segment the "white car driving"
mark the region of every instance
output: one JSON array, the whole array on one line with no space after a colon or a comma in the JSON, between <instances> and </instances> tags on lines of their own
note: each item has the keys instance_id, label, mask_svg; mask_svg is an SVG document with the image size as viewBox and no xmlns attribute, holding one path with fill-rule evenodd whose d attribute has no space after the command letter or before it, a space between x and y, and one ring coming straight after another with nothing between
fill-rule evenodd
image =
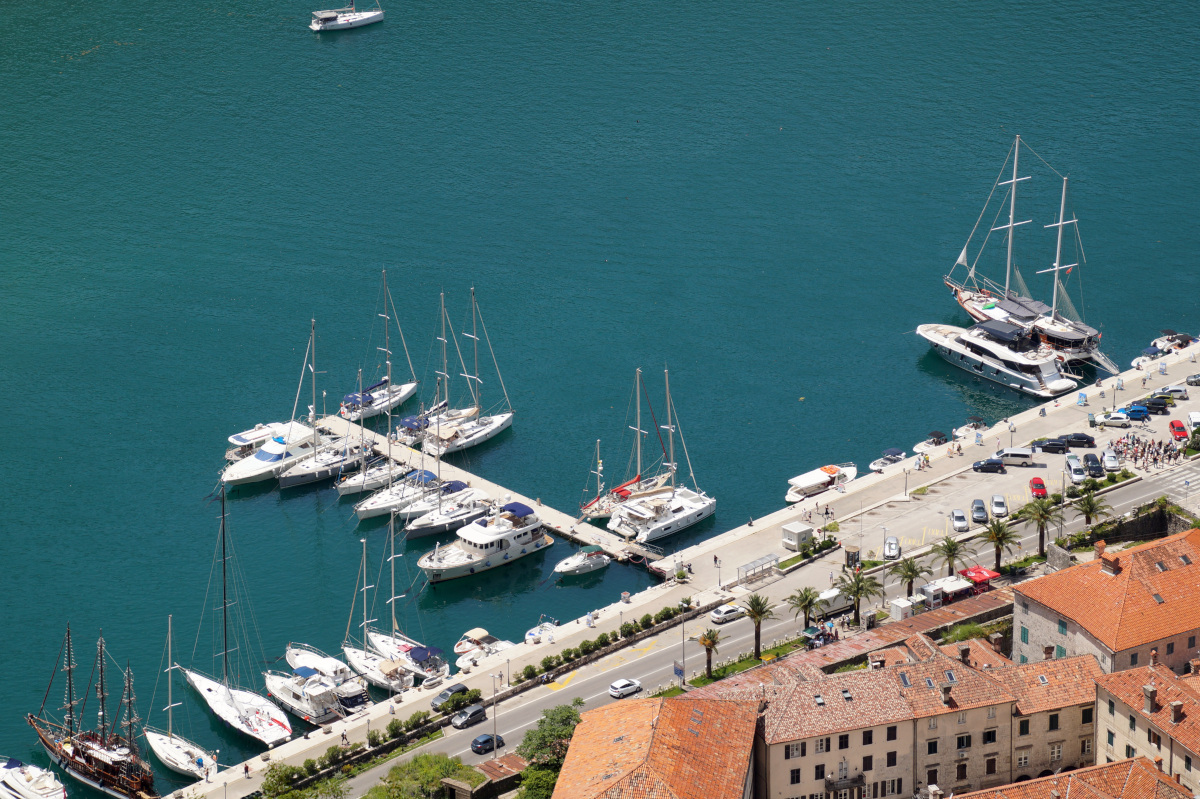
<instances>
[{"instance_id":1,"label":"white car driving","mask_svg":"<svg viewBox=\"0 0 1200 799\"><path fill-rule=\"evenodd\" d=\"M710 618L713 623L722 624L740 617L746 613L746 609L733 603L729 603L714 609L710 614Z\"/></svg>"},{"instance_id":2,"label":"white car driving","mask_svg":"<svg viewBox=\"0 0 1200 799\"><path fill-rule=\"evenodd\" d=\"M1102 414L1096 418L1097 423L1113 427L1121 427L1128 428L1132 426L1132 422L1126 414L1121 412L1113 412L1111 413Z\"/></svg>"},{"instance_id":3,"label":"white car driving","mask_svg":"<svg viewBox=\"0 0 1200 799\"><path fill-rule=\"evenodd\" d=\"M614 698L621 698L635 694L641 691L642 687L638 680L630 679L619 679L610 685L609 694Z\"/></svg>"}]
</instances>

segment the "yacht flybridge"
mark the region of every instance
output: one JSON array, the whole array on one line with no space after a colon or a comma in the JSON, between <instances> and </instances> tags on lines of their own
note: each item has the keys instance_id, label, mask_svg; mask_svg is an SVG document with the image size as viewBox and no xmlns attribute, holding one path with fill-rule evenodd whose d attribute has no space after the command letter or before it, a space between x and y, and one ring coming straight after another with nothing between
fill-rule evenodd
<instances>
[{"instance_id":1,"label":"yacht flybridge","mask_svg":"<svg viewBox=\"0 0 1200 799\"><path fill-rule=\"evenodd\" d=\"M542 522L533 509L519 502L510 502L488 517L478 519L458 530L457 540L444 546L440 545L419 559L418 564L432 584L471 575L502 566L551 546L554 539L541 531Z\"/></svg>"},{"instance_id":2,"label":"yacht flybridge","mask_svg":"<svg viewBox=\"0 0 1200 799\"><path fill-rule=\"evenodd\" d=\"M918 326L916 333L929 342L933 349L946 361L977 376L1039 398L1051 398L1073 390L1078 384L1059 369L1061 362L1054 350L1041 344L1036 334L1027 329L1001 321L986 321L967 329L945 324L927 324Z\"/></svg>"},{"instance_id":3,"label":"yacht flybridge","mask_svg":"<svg viewBox=\"0 0 1200 799\"><path fill-rule=\"evenodd\" d=\"M1032 298L1014 260L1014 239L1016 228L1033 220L1017 221L1016 208L1017 185L1032 178L1019 176L1018 165L1022 141L1018 135L1011 151L1012 171L1010 180L1001 180L1003 169L967 242L950 272L943 280L961 307L977 322L1000 321L1027 328L1064 363L1088 361L1115 375L1119 368L1099 350L1101 335L1099 331L1083 322L1070 300L1060 275L1068 276L1079 263L1063 264L1063 229L1071 225L1075 246L1082 262L1083 254L1075 218L1065 220L1068 178L1062 175L1062 191L1058 220L1044 227L1057 229L1057 244L1053 266L1041 271L1051 273L1053 278L1052 304L1048 305ZM1007 248L1003 286L981 275L977 271L990 233L1004 231ZM972 261L967 258L971 239L978 230L998 189L1008 186L1008 222L988 230ZM968 271L961 280L954 277L954 270L961 266Z\"/></svg>"}]
</instances>

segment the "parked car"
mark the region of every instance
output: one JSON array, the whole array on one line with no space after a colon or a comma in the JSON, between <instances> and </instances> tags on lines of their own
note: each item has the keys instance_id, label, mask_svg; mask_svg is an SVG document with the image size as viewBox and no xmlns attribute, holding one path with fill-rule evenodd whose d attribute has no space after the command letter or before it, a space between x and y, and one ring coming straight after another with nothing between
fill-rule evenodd
<instances>
[{"instance_id":1,"label":"parked car","mask_svg":"<svg viewBox=\"0 0 1200 799\"><path fill-rule=\"evenodd\" d=\"M900 558L901 554L901 548L897 537L893 536L889 536L885 538L883 554L884 560L895 560Z\"/></svg>"},{"instance_id":2,"label":"parked car","mask_svg":"<svg viewBox=\"0 0 1200 799\"><path fill-rule=\"evenodd\" d=\"M1179 420L1170 420L1169 427L1171 434L1176 441L1182 441L1187 440L1190 436L1183 422Z\"/></svg>"},{"instance_id":3,"label":"parked car","mask_svg":"<svg viewBox=\"0 0 1200 799\"><path fill-rule=\"evenodd\" d=\"M746 611L744 607L732 603L728 603L714 609L710 614L710 618L713 623L722 624L745 615Z\"/></svg>"},{"instance_id":4,"label":"parked car","mask_svg":"<svg viewBox=\"0 0 1200 799\"><path fill-rule=\"evenodd\" d=\"M976 499L972 501L971 512L971 516L972 522L979 524L986 524L989 518L985 503L982 499Z\"/></svg>"},{"instance_id":5,"label":"parked car","mask_svg":"<svg viewBox=\"0 0 1200 799\"><path fill-rule=\"evenodd\" d=\"M1002 473L1007 472L1004 463L998 459L992 458L973 463L972 468L975 472Z\"/></svg>"},{"instance_id":6,"label":"parked car","mask_svg":"<svg viewBox=\"0 0 1200 799\"><path fill-rule=\"evenodd\" d=\"M1168 406L1174 406L1176 403L1176 399L1173 394L1159 392L1153 394L1146 400L1140 401L1140 404L1146 405L1148 408L1150 402L1162 403Z\"/></svg>"},{"instance_id":7,"label":"parked car","mask_svg":"<svg viewBox=\"0 0 1200 799\"><path fill-rule=\"evenodd\" d=\"M1132 422L1129 417L1123 412L1117 412L1102 414L1096 417L1096 422L1111 427L1119 427L1128 428L1132 426Z\"/></svg>"},{"instance_id":8,"label":"parked car","mask_svg":"<svg viewBox=\"0 0 1200 799\"><path fill-rule=\"evenodd\" d=\"M1052 454L1061 454L1066 453L1069 449L1068 443L1060 438L1046 440L1035 444L1035 447L1045 453Z\"/></svg>"},{"instance_id":9,"label":"parked car","mask_svg":"<svg viewBox=\"0 0 1200 799\"><path fill-rule=\"evenodd\" d=\"M1033 498L1046 498L1048 494L1043 478L1037 477L1030 479L1029 485L1030 491Z\"/></svg>"},{"instance_id":10,"label":"parked car","mask_svg":"<svg viewBox=\"0 0 1200 799\"><path fill-rule=\"evenodd\" d=\"M1059 437L1070 447L1075 448L1087 447L1088 448L1095 448L1096 444L1094 438L1087 434L1079 432L1071 433Z\"/></svg>"},{"instance_id":11,"label":"parked car","mask_svg":"<svg viewBox=\"0 0 1200 799\"><path fill-rule=\"evenodd\" d=\"M1145 421L1149 419L1149 411L1145 406L1139 405L1130 405L1118 410L1124 413L1131 421Z\"/></svg>"},{"instance_id":12,"label":"parked car","mask_svg":"<svg viewBox=\"0 0 1200 799\"><path fill-rule=\"evenodd\" d=\"M1074 485L1078 485L1088 478L1082 463L1076 455L1068 455L1066 459L1066 463L1065 467L1069 478Z\"/></svg>"},{"instance_id":13,"label":"parked car","mask_svg":"<svg viewBox=\"0 0 1200 799\"><path fill-rule=\"evenodd\" d=\"M1188 377L1187 376L1186 383L1189 386L1200 386L1200 374L1196 374Z\"/></svg>"},{"instance_id":14,"label":"parked car","mask_svg":"<svg viewBox=\"0 0 1200 799\"><path fill-rule=\"evenodd\" d=\"M468 692L467 687L460 683L456 683L447 687L431 700L431 705L433 710L437 711L441 705L452 697L457 694L464 694Z\"/></svg>"},{"instance_id":15,"label":"parked car","mask_svg":"<svg viewBox=\"0 0 1200 799\"><path fill-rule=\"evenodd\" d=\"M969 530L969 523L966 515L961 509L955 509L951 511L950 517L953 531L958 532L965 532Z\"/></svg>"},{"instance_id":16,"label":"parked car","mask_svg":"<svg viewBox=\"0 0 1200 799\"><path fill-rule=\"evenodd\" d=\"M622 698L640 692L642 688L641 684L638 680L630 679L619 679L610 685L609 694L614 698Z\"/></svg>"},{"instance_id":17,"label":"parked car","mask_svg":"<svg viewBox=\"0 0 1200 799\"><path fill-rule=\"evenodd\" d=\"M475 704L464 708L451 719L451 725L457 729L462 729L484 721L487 718L485 708L481 705Z\"/></svg>"},{"instance_id":18,"label":"parked car","mask_svg":"<svg viewBox=\"0 0 1200 799\"><path fill-rule=\"evenodd\" d=\"M1189 397L1188 391L1186 387L1181 385L1172 385L1161 388L1157 393L1167 393L1172 395L1177 399L1187 400Z\"/></svg>"},{"instance_id":19,"label":"parked car","mask_svg":"<svg viewBox=\"0 0 1200 799\"><path fill-rule=\"evenodd\" d=\"M471 743L471 751L477 754L483 754L505 746L504 738L498 734L494 737L490 734L484 734L475 738Z\"/></svg>"},{"instance_id":20,"label":"parked car","mask_svg":"<svg viewBox=\"0 0 1200 799\"><path fill-rule=\"evenodd\" d=\"M1109 449L1104 451L1102 458L1102 463L1106 472L1117 472L1121 469L1118 458L1114 450Z\"/></svg>"},{"instance_id":21,"label":"parked car","mask_svg":"<svg viewBox=\"0 0 1200 799\"><path fill-rule=\"evenodd\" d=\"M1089 453L1084 455L1083 460L1083 466L1089 477L1099 479L1104 477L1105 473L1098 457L1094 454Z\"/></svg>"},{"instance_id":22,"label":"parked car","mask_svg":"<svg viewBox=\"0 0 1200 799\"><path fill-rule=\"evenodd\" d=\"M1008 510L1005 497L997 494L991 497L990 511L992 516L996 518L1001 518L1008 515Z\"/></svg>"}]
</instances>

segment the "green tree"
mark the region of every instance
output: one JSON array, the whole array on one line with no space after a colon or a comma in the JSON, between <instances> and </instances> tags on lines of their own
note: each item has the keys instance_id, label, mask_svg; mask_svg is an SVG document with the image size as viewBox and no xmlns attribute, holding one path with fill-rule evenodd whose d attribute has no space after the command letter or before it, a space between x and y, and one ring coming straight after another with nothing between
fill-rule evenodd
<instances>
[{"instance_id":1,"label":"green tree","mask_svg":"<svg viewBox=\"0 0 1200 799\"><path fill-rule=\"evenodd\" d=\"M1017 512L1016 518L1024 522L1035 524L1038 531L1038 554L1044 556L1046 531L1049 526L1063 522L1063 515L1060 509L1048 498L1035 499L1028 503Z\"/></svg>"},{"instance_id":2,"label":"green tree","mask_svg":"<svg viewBox=\"0 0 1200 799\"><path fill-rule=\"evenodd\" d=\"M319 782L315 787L315 792L317 799L346 799L349 793L345 779L330 778Z\"/></svg>"},{"instance_id":3,"label":"green tree","mask_svg":"<svg viewBox=\"0 0 1200 799\"><path fill-rule=\"evenodd\" d=\"M293 783L304 776L305 772L303 768L280 763L273 763L267 769L264 775L261 789L264 796L274 798L286 796L294 792Z\"/></svg>"},{"instance_id":4,"label":"green tree","mask_svg":"<svg viewBox=\"0 0 1200 799\"><path fill-rule=\"evenodd\" d=\"M1010 552L1020 541L1020 535L1004 521L1000 519L993 519L987 526L982 536L983 541L994 547L995 561L994 570L998 572L1001 566L1002 551Z\"/></svg>"},{"instance_id":5,"label":"green tree","mask_svg":"<svg viewBox=\"0 0 1200 799\"><path fill-rule=\"evenodd\" d=\"M884 596L884 587L875 577L865 574L859 570L842 573L836 581L835 586L841 594L853 600L854 606L854 623L857 627L860 623L860 609L862 600L871 598Z\"/></svg>"},{"instance_id":6,"label":"green tree","mask_svg":"<svg viewBox=\"0 0 1200 799\"><path fill-rule=\"evenodd\" d=\"M888 570L888 574L894 577L900 582L907 583L907 596L913 595L914 583L923 577L932 576L932 570L912 557L907 557L892 564Z\"/></svg>"},{"instance_id":7,"label":"green tree","mask_svg":"<svg viewBox=\"0 0 1200 799\"><path fill-rule=\"evenodd\" d=\"M1087 492L1074 504L1078 516L1083 516L1085 520L1085 525L1090 527L1093 520L1099 521L1112 515L1112 508L1103 498L1099 497L1093 492Z\"/></svg>"},{"instance_id":8,"label":"green tree","mask_svg":"<svg viewBox=\"0 0 1200 799\"><path fill-rule=\"evenodd\" d=\"M698 638L698 642L706 651L706 675L711 681L712 677L712 655L717 652L717 647L720 640L720 635L717 630L709 628L704 631Z\"/></svg>"},{"instance_id":9,"label":"green tree","mask_svg":"<svg viewBox=\"0 0 1200 799\"><path fill-rule=\"evenodd\" d=\"M530 767L521 776L521 790L516 799L551 799L558 776L557 772L542 768Z\"/></svg>"},{"instance_id":10,"label":"green tree","mask_svg":"<svg viewBox=\"0 0 1200 799\"><path fill-rule=\"evenodd\" d=\"M575 728L580 722L580 709L584 704L583 698L575 697L570 704L560 705L544 710L535 727L527 731L521 743L516 750L519 755L535 767L548 770L556 774L562 767Z\"/></svg>"},{"instance_id":11,"label":"green tree","mask_svg":"<svg viewBox=\"0 0 1200 799\"><path fill-rule=\"evenodd\" d=\"M368 792L367 799L440 799L443 794L442 779L453 776L463 767L458 757L451 758L443 754L422 753L391 769L378 786Z\"/></svg>"},{"instance_id":12,"label":"green tree","mask_svg":"<svg viewBox=\"0 0 1200 799\"><path fill-rule=\"evenodd\" d=\"M970 553L970 551L965 543L954 539L950 536L946 536L931 548L930 552L936 562L945 563L948 569L947 576L953 576L956 565L963 562Z\"/></svg>"},{"instance_id":13,"label":"green tree","mask_svg":"<svg viewBox=\"0 0 1200 799\"><path fill-rule=\"evenodd\" d=\"M761 628L762 622L775 617L774 606L767 598L755 593L747 598L744 606L750 619L754 625L754 658L759 660L761 653Z\"/></svg>"},{"instance_id":14,"label":"green tree","mask_svg":"<svg viewBox=\"0 0 1200 799\"><path fill-rule=\"evenodd\" d=\"M794 620L802 614L804 619L803 627L807 629L810 625L810 617L826 604L820 597L820 594L815 587L807 586L802 588L785 598L785 602L794 612Z\"/></svg>"}]
</instances>

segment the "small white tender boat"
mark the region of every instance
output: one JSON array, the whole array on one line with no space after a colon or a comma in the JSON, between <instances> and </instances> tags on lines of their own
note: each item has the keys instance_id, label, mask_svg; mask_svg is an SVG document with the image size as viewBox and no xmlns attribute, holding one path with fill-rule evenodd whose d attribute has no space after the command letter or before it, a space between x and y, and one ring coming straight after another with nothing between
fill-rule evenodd
<instances>
[{"instance_id":1,"label":"small white tender boat","mask_svg":"<svg viewBox=\"0 0 1200 799\"><path fill-rule=\"evenodd\" d=\"M377 3L376 8L358 12L353 4L345 8L312 12L312 20L309 26L311 30L319 32L324 31L356 28L383 21L384 13Z\"/></svg>"},{"instance_id":2,"label":"small white tender boat","mask_svg":"<svg viewBox=\"0 0 1200 799\"><path fill-rule=\"evenodd\" d=\"M554 568L555 572L562 576L572 576L585 574L605 568L611 563L612 559L600 546L592 545L584 547L577 552L559 562Z\"/></svg>"},{"instance_id":3,"label":"small white tender boat","mask_svg":"<svg viewBox=\"0 0 1200 799\"><path fill-rule=\"evenodd\" d=\"M889 448L883 452L881 457L871 462L869 466L872 472L882 471L887 466L902 461L907 456L904 451L897 448Z\"/></svg>"},{"instance_id":4,"label":"small white tender boat","mask_svg":"<svg viewBox=\"0 0 1200 799\"><path fill-rule=\"evenodd\" d=\"M477 665L480 660L516 646L513 642L499 639L489 635L482 640L478 646L461 655L456 661L456 667L461 671L467 670Z\"/></svg>"},{"instance_id":5,"label":"small white tender boat","mask_svg":"<svg viewBox=\"0 0 1200 799\"><path fill-rule=\"evenodd\" d=\"M51 771L27 764L13 758L7 758L5 763L0 766L0 797L7 799L66 799L66 788L54 775Z\"/></svg>"},{"instance_id":6,"label":"small white tender boat","mask_svg":"<svg viewBox=\"0 0 1200 799\"><path fill-rule=\"evenodd\" d=\"M857 468L853 462L833 465L828 465L789 479L789 489L786 495L786 502L795 503L830 489L844 485L854 479L857 475Z\"/></svg>"},{"instance_id":7,"label":"small white tender boat","mask_svg":"<svg viewBox=\"0 0 1200 799\"><path fill-rule=\"evenodd\" d=\"M481 642L487 638L491 637L485 628L473 628L462 635L453 648L454 653L460 655L465 654L481 646Z\"/></svg>"},{"instance_id":8,"label":"small white tender boat","mask_svg":"<svg viewBox=\"0 0 1200 799\"><path fill-rule=\"evenodd\" d=\"M545 614L542 614L537 625L526 632L524 640L527 645L541 644L543 637L553 640L553 632L559 625L558 620Z\"/></svg>"}]
</instances>

